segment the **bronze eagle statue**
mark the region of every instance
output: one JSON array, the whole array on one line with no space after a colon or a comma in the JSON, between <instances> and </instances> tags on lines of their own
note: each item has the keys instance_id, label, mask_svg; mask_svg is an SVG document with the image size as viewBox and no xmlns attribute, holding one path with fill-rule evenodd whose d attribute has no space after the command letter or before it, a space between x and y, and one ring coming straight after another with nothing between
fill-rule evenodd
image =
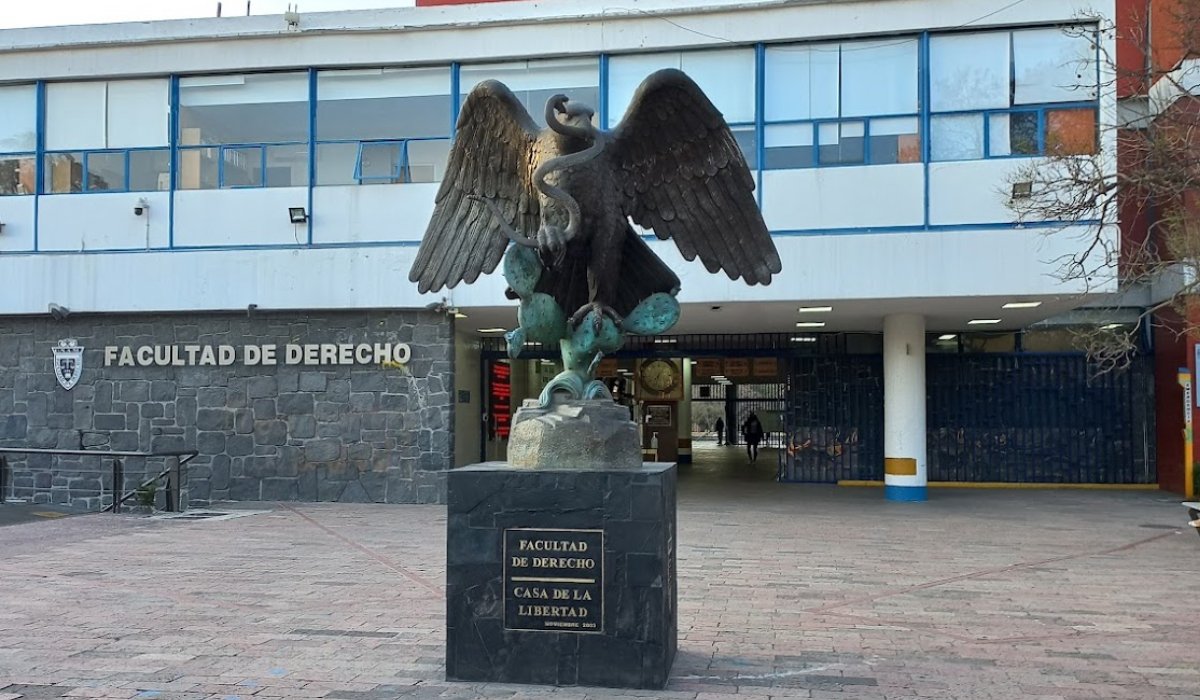
<instances>
[{"instance_id":1,"label":"bronze eagle statue","mask_svg":"<svg viewBox=\"0 0 1200 700\"><path fill-rule=\"evenodd\" d=\"M668 329L678 317L679 277L653 252L629 221L652 230L658 238L673 240L686 261L700 259L707 269L752 284L768 284L782 265L753 195L755 183L736 140L722 116L693 80L677 69L655 71L639 86L621 123L609 133L593 126L593 109L558 94L546 103L547 128L539 128L510 90L498 81L483 81L472 90L463 105L435 209L408 277L424 293L473 282L505 260L505 274L513 294L521 299L520 328L509 335L510 354L515 357L527 342L563 341L564 362L586 385L601 354L619 348L621 333L658 334ZM576 387L567 393L605 393Z\"/></svg>"}]
</instances>

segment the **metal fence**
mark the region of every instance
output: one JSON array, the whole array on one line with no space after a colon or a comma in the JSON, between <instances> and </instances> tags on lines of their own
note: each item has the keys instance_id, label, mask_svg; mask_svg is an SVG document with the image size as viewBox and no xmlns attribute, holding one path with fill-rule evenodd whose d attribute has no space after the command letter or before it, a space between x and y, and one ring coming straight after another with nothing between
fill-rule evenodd
<instances>
[{"instance_id":1,"label":"metal fence","mask_svg":"<svg viewBox=\"0 0 1200 700\"><path fill-rule=\"evenodd\" d=\"M1126 368L1097 376L1084 356L1076 354L980 354L928 355L927 360L927 470L929 481L1075 483L1152 483L1157 479L1154 463L1153 368L1151 357L1138 357ZM779 479L791 482L827 482L883 479L883 373L881 356L793 357L791 365L786 449L780 455Z\"/></svg>"}]
</instances>

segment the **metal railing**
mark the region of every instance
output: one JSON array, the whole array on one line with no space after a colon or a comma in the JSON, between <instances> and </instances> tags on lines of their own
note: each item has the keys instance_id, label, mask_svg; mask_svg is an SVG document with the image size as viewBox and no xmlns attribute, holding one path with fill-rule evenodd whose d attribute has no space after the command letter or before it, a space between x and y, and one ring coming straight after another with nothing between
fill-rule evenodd
<instances>
[{"instance_id":1,"label":"metal railing","mask_svg":"<svg viewBox=\"0 0 1200 700\"><path fill-rule=\"evenodd\" d=\"M0 503L4 503L7 483L13 474L5 454L105 457L112 458L112 480L113 502L100 510L120 513L122 504L143 489L161 480L165 481L166 511L171 512L180 512L187 507L182 498L183 486L186 482L186 463L199 455L196 450L149 452L133 451L54 449L0 447ZM160 473L145 480L134 489L127 492L124 487L124 460L131 458L159 458L165 458L166 466Z\"/></svg>"}]
</instances>

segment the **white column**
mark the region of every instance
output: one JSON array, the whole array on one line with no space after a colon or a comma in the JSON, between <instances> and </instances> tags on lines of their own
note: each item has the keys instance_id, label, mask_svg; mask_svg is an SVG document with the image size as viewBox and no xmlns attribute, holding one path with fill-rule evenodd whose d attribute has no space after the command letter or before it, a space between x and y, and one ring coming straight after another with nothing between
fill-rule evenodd
<instances>
[{"instance_id":1,"label":"white column","mask_svg":"<svg viewBox=\"0 0 1200 700\"><path fill-rule=\"evenodd\" d=\"M678 463L683 464L690 464L692 460L692 409L691 405L692 385L692 367L691 360L685 357L680 359L682 366L682 396L678 406L678 436L679 440Z\"/></svg>"},{"instance_id":2,"label":"white column","mask_svg":"<svg viewBox=\"0 0 1200 700\"><path fill-rule=\"evenodd\" d=\"M884 424L885 499L901 501L926 501L926 448L925 321L923 315L906 313L887 316L884 320Z\"/></svg>"}]
</instances>

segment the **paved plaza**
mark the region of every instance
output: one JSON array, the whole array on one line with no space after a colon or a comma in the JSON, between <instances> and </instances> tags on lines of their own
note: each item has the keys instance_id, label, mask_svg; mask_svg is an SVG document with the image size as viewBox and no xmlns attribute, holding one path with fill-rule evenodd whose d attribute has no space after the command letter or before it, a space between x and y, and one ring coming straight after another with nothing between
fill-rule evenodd
<instances>
[{"instance_id":1,"label":"paved plaza","mask_svg":"<svg viewBox=\"0 0 1200 700\"><path fill-rule=\"evenodd\" d=\"M0 527L0 698L324 698L352 700L395 698L768 698L1070 698L1200 698L1200 539L1187 530L1179 499L1156 492L934 490L927 504L887 504L878 489L778 485L731 464L732 474L692 473L681 482L679 513L679 652L669 687L663 692L451 683L443 680L445 508L431 505L241 504L261 511L227 519L169 520L133 516L89 515Z\"/></svg>"}]
</instances>

